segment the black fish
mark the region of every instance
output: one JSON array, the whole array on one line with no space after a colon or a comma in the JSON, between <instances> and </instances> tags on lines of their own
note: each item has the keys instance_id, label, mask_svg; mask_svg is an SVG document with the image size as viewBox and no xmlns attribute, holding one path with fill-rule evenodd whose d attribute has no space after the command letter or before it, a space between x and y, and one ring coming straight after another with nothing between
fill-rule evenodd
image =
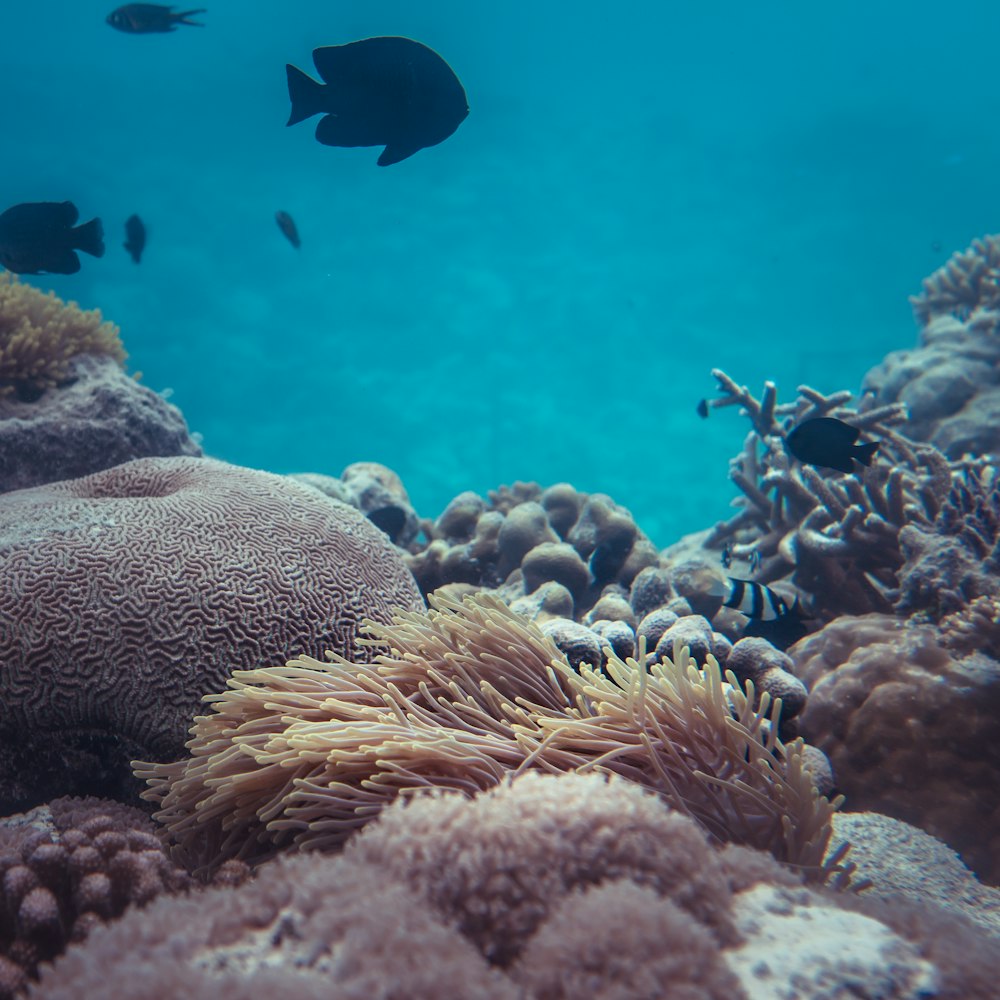
<instances>
[{"instance_id":1,"label":"black fish","mask_svg":"<svg viewBox=\"0 0 1000 1000\"><path fill-rule=\"evenodd\" d=\"M96 218L83 225L75 226L80 214L72 202L66 201L61 203L25 203L13 206L0 215L0 265L17 274L39 274L46 273L71 274L80 271L80 259L74 251L78 249L97 257L104 256L103 229L100 219Z\"/></svg>"},{"instance_id":2,"label":"black fish","mask_svg":"<svg viewBox=\"0 0 1000 1000\"><path fill-rule=\"evenodd\" d=\"M286 65L288 89L292 107L287 125L293 125L316 114L325 114L316 127L316 139L324 145L348 147L385 145L377 161L380 167L399 162L423 148L438 144L451 135L469 112L465 89L449 65L432 49L409 38L391 35L314 49L313 60L325 87L294 66Z\"/></svg>"},{"instance_id":3,"label":"black fish","mask_svg":"<svg viewBox=\"0 0 1000 1000\"><path fill-rule=\"evenodd\" d=\"M134 213L125 222L126 242L122 245L129 253L136 264L140 263L142 253L146 244L146 230L142 220Z\"/></svg>"},{"instance_id":4,"label":"black fish","mask_svg":"<svg viewBox=\"0 0 1000 1000\"><path fill-rule=\"evenodd\" d=\"M294 248L298 249L301 245L301 241L294 221L287 212L279 210L275 213L275 217L278 227Z\"/></svg>"},{"instance_id":5,"label":"black fish","mask_svg":"<svg viewBox=\"0 0 1000 1000\"><path fill-rule=\"evenodd\" d=\"M854 472L854 459L868 467L880 442L873 442L855 445L861 430L831 416L807 419L798 425L787 435L786 442L788 449L797 459L805 464L834 469L846 473Z\"/></svg>"},{"instance_id":6,"label":"black fish","mask_svg":"<svg viewBox=\"0 0 1000 1000\"><path fill-rule=\"evenodd\" d=\"M119 30L128 33L164 33L176 30L176 25L205 26L187 19L194 15L206 13L206 9L194 9L174 14L172 6L142 3L130 3L116 9L107 16L106 23Z\"/></svg>"},{"instance_id":7,"label":"black fish","mask_svg":"<svg viewBox=\"0 0 1000 1000\"><path fill-rule=\"evenodd\" d=\"M698 416L705 420L709 415L709 409L707 400L703 398L698 402L696 409Z\"/></svg>"}]
</instances>

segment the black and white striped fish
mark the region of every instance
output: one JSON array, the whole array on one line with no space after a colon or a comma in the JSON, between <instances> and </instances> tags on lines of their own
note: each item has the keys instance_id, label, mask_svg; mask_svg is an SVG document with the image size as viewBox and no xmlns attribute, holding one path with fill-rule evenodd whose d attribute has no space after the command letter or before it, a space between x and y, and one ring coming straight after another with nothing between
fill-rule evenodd
<instances>
[{"instance_id":1,"label":"black and white striped fish","mask_svg":"<svg viewBox=\"0 0 1000 1000\"><path fill-rule=\"evenodd\" d=\"M758 582L727 577L729 590L723 601L724 606L735 609L755 621L773 621L789 614L790 609L786 601L777 593L769 587Z\"/></svg>"}]
</instances>

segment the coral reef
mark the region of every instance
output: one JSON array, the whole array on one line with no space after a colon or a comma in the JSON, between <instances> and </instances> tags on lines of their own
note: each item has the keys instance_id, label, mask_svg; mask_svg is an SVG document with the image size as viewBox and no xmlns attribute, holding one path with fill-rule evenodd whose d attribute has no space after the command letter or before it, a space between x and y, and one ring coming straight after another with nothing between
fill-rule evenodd
<instances>
[{"instance_id":1,"label":"coral reef","mask_svg":"<svg viewBox=\"0 0 1000 1000\"><path fill-rule=\"evenodd\" d=\"M201 446L190 436L181 412L164 398L127 376L115 358L81 354L66 361L58 385L29 394L0 393L0 493L92 474L138 457L201 456Z\"/></svg>"},{"instance_id":2,"label":"coral reef","mask_svg":"<svg viewBox=\"0 0 1000 1000\"><path fill-rule=\"evenodd\" d=\"M14 395L25 401L33 400L43 390L59 384L69 376L69 359L82 354L108 356L120 365L126 358L117 327L103 321L99 310L83 311L74 303L65 304L52 293L44 293L5 271L0 276L0 396Z\"/></svg>"},{"instance_id":3,"label":"coral reef","mask_svg":"<svg viewBox=\"0 0 1000 1000\"><path fill-rule=\"evenodd\" d=\"M398 475L387 467L375 462L356 462L346 467L339 478L313 473L293 474L291 478L311 486L333 498L350 504L358 509L386 534L395 545L405 548L413 542L421 528L419 519L410 502L409 497Z\"/></svg>"},{"instance_id":4,"label":"coral reef","mask_svg":"<svg viewBox=\"0 0 1000 1000\"><path fill-rule=\"evenodd\" d=\"M948 638L932 626L885 615L840 618L792 648L797 673L810 688L810 697L800 720L800 733L830 757L839 788L852 809L880 811L918 826L949 844L986 882L1000 882L1000 664L977 650L954 652L947 647Z\"/></svg>"},{"instance_id":5,"label":"coral reef","mask_svg":"<svg viewBox=\"0 0 1000 1000\"><path fill-rule=\"evenodd\" d=\"M572 595L574 606L572 617L578 620L598 601L608 586L628 587L642 568L657 564L658 551L638 528L628 511L603 494L582 494L564 482L544 490L536 483L518 483L491 493L489 503L470 491L456 496L435 521L423 523L427 544L411 546L409 564L424 594L449 584L468 584L480 588L497 588L506 581L513 587L507 599L532 593L548 582L560 583Z\"/></svg>"},{"instance_id":6,"label":"coral reef","mask_svg":"<svg viewBox=\"0 0 1000 1000\"><path fill-rule=\"evenodd\" d=\"M1000 286L1000 236L990 236L975 240L969 249L955 254L943 267L924 280L922 293L910 299L921 327L919 347L890 353L864 376L863 389L872 394L877 405L900 401L908 407L907 433L912 439L932 443L953 460L966 454L981 455L1000 451Z\"/></svg>"},{"instance_id":7,"label":"coral reef","mask_svg":"<svg viewBox=\"0 0 1000 1000\"><path fill-rule=\"evenodd\" d=\"M300 650L321 655L329 649L364 660L369 648L355 643L362 618L386 619L391 608L424 606L412 578L386 537L355 510L284 478L202 458L139 459L85 478L0 495L0 702L0 806L5 811L28 807L55 795L86 792L126 798L135 787L127 762L136 756L178 756L201 695L223 687L231 669L252 667Z\"/></svg>"},{"instance_id":8,"label":"coral reef","mask_svg":"<svg viewBox=\"0 0 1000 1000\"><path fill-rule=\"evenodd\" d=\"M94 926L120 916L127 906L147 903L161 893L180 891L194 883L188 874L168 860L150 819L138 809L103 800L60 798L14 821L0 821L0 1000L10 1000L35 976L39 964L60 955L69 943L83 941Z\"/></svg>"},{"instance_id":9,"label":"coral reef","mask_svg":"<svg viewBox=\"0 0 1000 1000\"><path fill-rule=\"evenodd\" d=\"M212 713L194 720L187 759L161 764L136 764L136 775L149 782L144 797L160 805L156 814L174 843L174 856L193 868L210 867L231 856L254 862L282 850L335 848L401 792L424 787L450 787L470 794L496 785L512 770L608 770L655 789L674 807L696 819L714 838L760 847L822 881L832 875L840 858L824 861L835 803L817 794L799 741L784 747L777 735L777 707L724 679L713 657L699 671L683 648L674 649L674 660L620 660L611 654L602 670L583 663L577 672L535 625L519 617L497 598L484 595L459 602L432 595L432 612L395 615L392 625L369 625L369 648L378 653L373 664L337 656L328 664L303 656L282 667L233 672L226 691L207 697Z\"/></svg>"},{"instance_id":10,"label":"coral reef","mask_svg":"<svg viewBox=\"0 0 1000 1000\"><path fill-rule=\"evenodd\" d=\"M947 459L933 447L914 443L893 428L907 418L903 404L875 406L864 396L857 409L849 408L850 393L825 395L803 385L795 402L778 406L775 387L769 382L759 400L720 370L713 371L723 395L711 401L712 407L740 406L752 424L741 454L732 461L730 476L743 495L737 498L738 513L713 527L703 542L707 549L721 551L724 545L739 559L753 554L760 567L754 578L763 583L788 582L802 603L802 613L821 624L843 614L890 611L899 597L899 573L905 559L899 535L908 526L931 528L951 488L952 476ZM784 433L799 421L822 416L844 419L881 443L871 466L859 475L839 473L824 475L793 460L785 446Z\"/></svg>"},{"instance_id":11,"label":"coral reef","mask_svg":"<svg viewBox=\"0 0 1000 1000\"><path fill-rule=\"evenodd\" d=\"M96 932L43 971L30 1000L87 1000L120 995L139 1000L205 1000L221 996L238 1000L263 1000L278 991L308 1000L345 1000L456 997L551 1000L681 998L755 1000L797 996L851 996L898 1000L988 1000L980 989L1000 956L1000 944L931 909L879 901L870 908L851 893L808 890L795 874L749 848L716 849L693 822L670 811L657 796L615 776L525 774L470 799L452 792L424 793L396 801L334 856L322 853L279 858L262 866L253 880L231 889L206 889L186 897L163 897Z\"/></svg>"}]
</instances>

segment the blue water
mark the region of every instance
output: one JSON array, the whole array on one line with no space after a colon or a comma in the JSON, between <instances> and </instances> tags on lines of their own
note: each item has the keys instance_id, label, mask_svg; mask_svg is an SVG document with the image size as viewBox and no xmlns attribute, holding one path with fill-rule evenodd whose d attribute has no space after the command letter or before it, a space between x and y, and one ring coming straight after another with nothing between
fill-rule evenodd
<instances>
[{"instance_id":1,"label":"blue water","mask_svg":"<svg viewBox=\"0 0 1000 1000\"><path fill-rule=\"evenodd\" d=\"M171 393L211 455L269 470L338 473L353 460L380 460L400 473L420 513L435 516L453 495L526 478L608 492L662 545L728 515L727 459L738 451L748 426L729 409L700 422L694 405L714 389L708 370L717 366L754 388L773 378L786 399L802 381L826 391L852 387L888 351L913 345L917 333L906 298L950 253L999 224L996 62L1000 9L993 3L756 3L605 3L291 0L285 3L207 0L206 26L146 37L120 34L103 23L115 0L7 4L0 43L4 102L0 208L23 201L73 199L85 218L102 217L109 251L73 276L30 279L115 320L145 385ZM409 34L442 53L470 95L471 114L448 141L387 169L375 166L379 149L334 149L314 142L312 121L287 129L286 61L311 71L311 48L378 34ZM135 211L147 222L150 243L139 267L122 250L124 219ZM295 217L304 245L293 251L273 222L277 208Z\"/></svg>"}]
</instances>

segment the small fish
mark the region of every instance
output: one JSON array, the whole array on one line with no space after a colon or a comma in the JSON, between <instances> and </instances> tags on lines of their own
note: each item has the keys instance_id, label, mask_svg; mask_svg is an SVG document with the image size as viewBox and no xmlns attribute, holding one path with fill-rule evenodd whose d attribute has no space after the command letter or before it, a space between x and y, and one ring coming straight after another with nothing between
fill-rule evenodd
<instances>
[{"instance_id":1,"label":"small fish","mask_svg":"<svg viewBox=\"0 0 1000 1000\"><path fill-rule=\"evenodd\" d=\"M381 166L397 163L423 148L435 145L452 135L469 113L466 93L456 74L440 55L418 41L400 36L371 37L345 44L313 49L313 61L325 87L291 64L286 66L288 90L292 106L287 125L292 125L318 114L325 114L316 127L316 138L321 144L344 147L384 145L377 162Z\"/></svg>"},{"instance_id":2,"label":"small fish","mask_svg":"<svg viewBox=\"0 0 1000 1000\"><path fill-rule=\"evenodd\" d=\"M723 567L728 570L732 564L733 559L732 550L730 544L726 542L723 547L720 560Z\"/></svg>"},{"instance_id":3,"label":"small fish","mask_svg":"<svg viewBox=\"0 0 1000 1000\"><path fill-rule=\"evenodd\" d=\"M697 415L703 419L707 419L709 415L709 409L707 399L703 398L698 402L696 409Z\"/></svg>"},{"instance_id":4,"label":"small fish","mask_svg":"<svg viewBox=\"0 0 1000 1000\"><path fill-rule=\"evenodd\" d=\"M106 23L122 32L131 33L162 33L175 31L177 25L204 26L200 23L188 20L191 16L206 13L206 9L194 9L176 13L172 6L142 3L130 3L116 9L107 16Z\"/></svg>"},{"instance_id":5,"label":"small fish","mask_svg":"<svg viewBox=\"0 0 1000 1000\"><path fill-rule=\"evenodd\" d=\"M146 228L142 221L137 215L133 214L125 221L126 241L123 245L132 257L134 263L139 264L146 244Z\"/></svg>"},{"instance_id":6,"label":"small fish","mask_svg":"<svg viewBox=\"0 0 1000 1000\"><path fill-rule=\"evenodd\" d=\"M73 274L80 270L80 259L74 250L81 250L96 257L104 256L103 229L100 219L96 218L80 226L75 226L80 214L71 201L59 203L42 202L17 204L0 214L0 265L12 272L20 274Z\"/></svg>"},{"instance_id":7,"label":"small fish","mask_svg":"<svg viewBox=\"0 0 1000 1000\"><path fill-rule=\"evenodd\" d=\"M834 469L846 473L855 472L854 460L868 467L880 443L879 441L856 445L860 430L836 418L821 417L806 420L799 424L787 435L786 444L792 455L805 464Z\"/></svg>"},{"instance_id":8,"label":"small fish","mask_svg":"<svg viewBox=\"0 0 1000 1000\"><path fill-rule=\"evenodd\" d=\"M287 212L279 210L275 213L275 217L278 227L294 248L298 249L301 245L301 241L294 220Z\"/></svg>"},{"instance_id":9,"label":"small fish","mask_svg":"<svg viewBox=\"0 0 1000 1000\"><path fill-rule=\"evenodd\" d=\"M724 606L737 610L752 620L768 622L776 620L788 614L790 609L786 601L776 592L766 585L757 582L729 577L729 592L723 602Z\"/></svg>"}]
</instances>

